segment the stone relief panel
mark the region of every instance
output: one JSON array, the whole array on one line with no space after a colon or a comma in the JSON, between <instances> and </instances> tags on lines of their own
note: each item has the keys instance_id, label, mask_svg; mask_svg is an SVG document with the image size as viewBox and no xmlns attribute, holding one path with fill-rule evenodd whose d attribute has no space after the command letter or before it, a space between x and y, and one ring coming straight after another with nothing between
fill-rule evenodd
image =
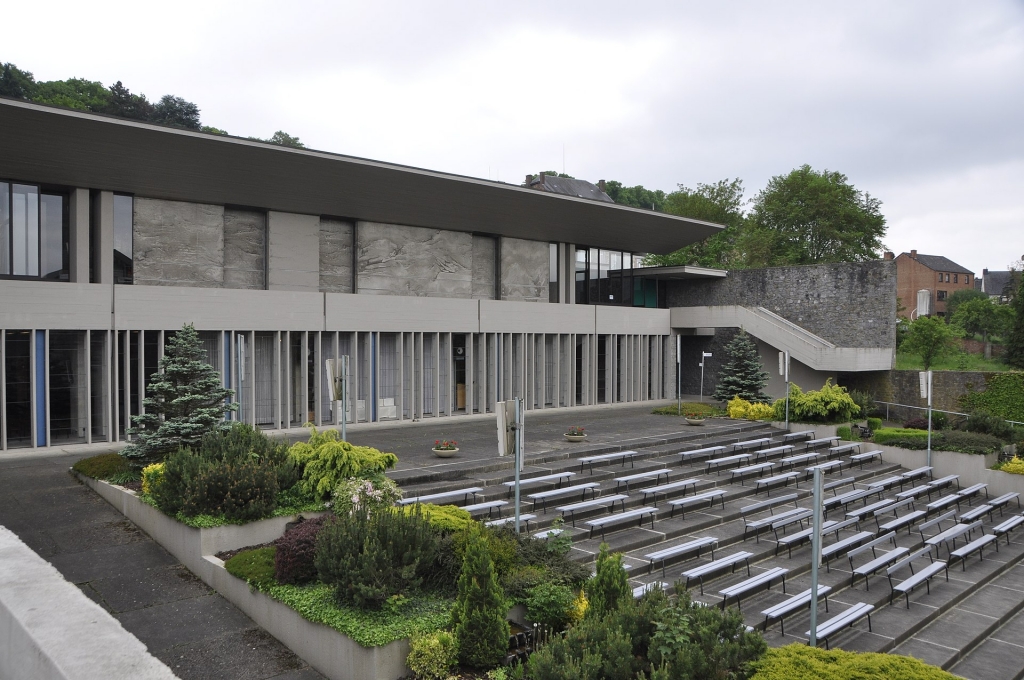
<instances>
[{"instance_id":1,"label":"stone relief panel","mask_svg":"<svg viewBox=\"0 0 1024 680\"><path fill-rule=\"evenodd\" d=\"M472 293L473 250L471 234L457 232L360 221L357 226L358 250L358 293L372 294L465 298L470 298Z\"/></svg>"},{"instance_id":2,"label":"stone relief panel","mask_svg":"<svg viewBox=\"0 0 1024 680\"><path fill-rule=\"evenodd\" d=\"M224 208L224 267L223 288L261 290L266 288L266 212L259 211Z\"/></svg>"},{"instance_id":3,"label":"stone relief panel","mask_svg":"<svg viewBox=\"0 0 1024 680\"><path fill-rule=\"evenodd\" d=\"M501 243L501 259L500 268L501 298L505 300L548 302L549 296L549 257L550 247L548 243L503 237Z\"/></svg>"},{"instance_id":4,"label":"stone relief panel","mask_svg":"<svg viewBox=\"0 0 1024 680\"><path fill-rule=\"evenodd\" d=\"M494 299L495 292L496 256L497 242L495 237L476 235L472 235L472 298L477 299Z\"/></svg>"},{"instance_id":5,"label":"stone relief panel","mask_svg":"<svg viewBox=\"0 0 1024 680\"><path fill-rule=\"evenodd\" d=\"M135 197L134 201L133 252L135 283L139 285L157 285L203 287L222 287L224 280L224 208L220 206Z\"/></svg>"},{"instance_id":6,"label":"stone relief panel","mask_svg":"<svg viewBox=\"0 0 1024 680\"><path fill-rule=\"evenodd\" d=\"M320 266L319 283L321 292L352 293L352 245L353 225L349 222L325 218L321 218L319 236L319 248Z\"/></svg>"}]
</instances>

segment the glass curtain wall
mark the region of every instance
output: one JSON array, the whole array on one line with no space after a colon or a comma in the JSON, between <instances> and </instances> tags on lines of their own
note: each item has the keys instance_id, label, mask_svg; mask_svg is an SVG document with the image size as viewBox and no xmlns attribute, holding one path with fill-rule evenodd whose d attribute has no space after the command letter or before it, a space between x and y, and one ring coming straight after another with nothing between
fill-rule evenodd
<instances>
[{"instance_id":1,"label":"glass curtain wall","mask_svg":"<svg viewBox=\"0 0 1024 680\"><path fill-rule=\"evenodd\" d=\"M657 307L659 286L656 280L644 279L637 275L642 263L642 256L626 252L593 248L577 248L575 264L575 294L577 304L592 304Z\"/></svg>"},{"instance_id":2,"label":"glass curtain wall","mask_svg":"<svg viewBox=\"0 0 1024 680\"><path fill-rule=\"evenodd\" d=\"M7 330L4 335L5 349L5 386L6 392L5 417L7 432L7 444L9 448L28 447L32 446L31 405L31 335L29 330Z\"/></svg>"},{"instance_id":3,"label":"glass curtain wall","mask_svg":"<svg viewBox=\"0 0 1024 680\"><path fill-rule=\"evenodd\" d=\"M133 284L133 197L124 195L114 195L113 205L114 209L113 223L114 237L114 282L120 284Z\"/></svg>"},{"instance_id":4,"label":"glass curtain wall","mask_svg":"<svg viewBox=\"0 0 1024 680\"><path fill-rule=\"evenodd\" d=\"M86 441L88 402L85 356L85 331L51 331L49 335L49 390L50 440L52 444L81 443Z\"/></svg>"}]
</instances>

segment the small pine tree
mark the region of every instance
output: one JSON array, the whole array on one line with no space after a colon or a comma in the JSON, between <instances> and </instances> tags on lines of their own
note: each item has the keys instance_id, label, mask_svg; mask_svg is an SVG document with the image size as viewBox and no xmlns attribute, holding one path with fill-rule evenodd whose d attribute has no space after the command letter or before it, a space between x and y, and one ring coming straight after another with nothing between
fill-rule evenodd
<instances>
[{"instance_id":1,"label":"small pine tree","mask_svg":"<svg viewBox=\"0 0 1024 680\"><path fill-rule=\"evenodd\" d=\"M617 609L620 603L625 600L631 598L631 591L628 584L626 572L622 567L622 557L620 553L609 554L609 545L602 542L596 564L596 574L588 584L586 590L589 603L585 615L599 618Z\"/></svg>"},{"instance_id":2,"label":"small pine tree","mask_svg":"<svg viewBox=\"0 0 1024 680\"><path fill-rule=\"evenodd\" d=\"M1015 313L1015 317L1012 329L1006 343L1004 360L1013 368L1024 370L1024 277L1021 277L1021 281L1010 305Z\"/></svg>"},{"instance_id":3,"label":"small pine tree","mask_svg":"<svg viewBox=\"0 0 1024 680\"><path fill-rule=\"evenodd\" d=\"M498 583L486 542L482 536L476 534L467 547L458 584L458 593L453 612L453 622L459 649L459 660L469 667L484 668L496 666L505 660L508 647L510 629L506 616L508 607L502 589Z\"/></svg>"},{"instance_id":4,"label":"small pine tree","mask_svg":"<svg viewBox=\"0 0 1024 680\"><path fill-rule=\"evenodd\" d=\"M768 383L770 377L763 367L756 346L751 338L745 331L741 331L725 348L727 359L721 370L718 384L713 397L720 401L728 401L737 396L750 402L771 403L771 398L762 391Z\"/></svg>"},{"instance_id":5,"label":"small pine tree","mask_svg":"<svg viewBox=\"0 0 1024 680\"><path fill-rule=\"evenodd\" d=\"M159 461L180 447L197 445L206 433L230 427L223 419L225 412L237 410L237 404L227 404L226 400L234 395L234 391L222 387L220 374L204 360L204 352L194 325L187 324L166 343L165 355L159 362L160 371L151 377L144 402L145 413L132 418L134 426L127 432L138 437L138 441L124 448L120 453L134 464L140 466Z\"/></svg>"}]
</instances>

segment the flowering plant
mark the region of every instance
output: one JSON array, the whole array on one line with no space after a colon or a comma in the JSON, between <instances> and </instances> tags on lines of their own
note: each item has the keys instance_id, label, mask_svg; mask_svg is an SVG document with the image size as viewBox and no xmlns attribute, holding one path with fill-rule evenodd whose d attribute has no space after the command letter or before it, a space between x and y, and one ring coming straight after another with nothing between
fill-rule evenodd
<instances>
[{"instance_id":1,"label":"flowering plant","mask_svg":"<svg viewBox=\"0 0 1024 680\"><path fill-rule=\"evenodd\" d=\"M433 449L436 450L455 450L458 446L456 441L452 440L436 440Z\"/></svg>"},{"instance_id":2,"label":"flowering plant","mask_svg":"<svg viewBox=\"0 0 1024 680\"><path fill-rule=\"evenodd\" d=\"M692 420L701 420L705 419L706 413L693 411L694 412L687 412L685 417Z\"/></svg>"},{"instance_id":3,"label":"flowering plant","mask_svg":"<svg viewBox=\"0 0 1024 680\"><path fill-rule=\"evenodd\" d=\"M585 436L584 429L583 427L571 426L566 434L568 436Z\"/></svg>"},{"instance_id":4,"label":"flowering plant","mask_svg":"<svg viewBox=\"0 0 1024 680\"><path fill-rule=\"evenodd\" d=\"M333 511L339 515L351 514L359 510L372 513L392 505L402 498L402 492L393 481L382 475L376 479L348 478L338 484L333 493Z\"/></svg>"}]
</instances>

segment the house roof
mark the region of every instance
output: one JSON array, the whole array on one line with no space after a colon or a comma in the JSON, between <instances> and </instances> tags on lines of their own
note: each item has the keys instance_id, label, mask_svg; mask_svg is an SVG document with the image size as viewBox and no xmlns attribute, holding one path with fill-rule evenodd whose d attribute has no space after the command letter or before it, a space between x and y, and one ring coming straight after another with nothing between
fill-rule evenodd
<instances>
[{"instance_id":1,"label":"house roof","mask_svg":"<svg viewBox=\"0 0 1024 680\"><path fill-rule=\"evenodd\" d=\"M1004 291L1011 282L1013 272L1009 271L995 271L985 270L983 273L982 290L990 295L1003 295ZM1013 291L1007 291L1008 294L1012 295Z\"/></svg>"},{"instance_id":2,"label":"house roof","mask_svg":"<svg viewBox=\"0 0 1024 680\"><path fill-rule=\"evenodd\" d=\"M452 230L660 254L668 253L717 233L723 225L564 194L532 190L526 187L318 151L290 148L234 137L211 134L0 98L0 177L38 183L130 193L151 198L254 207L271 210Z\"/></svg>"},{"instance_id":3,"label":"house roof","mask_svg":"<svg viewBox=\"0 0 1024 680\"><path fill-rule=\"evenodd\" d=\"M944 256L917 254L915 260L932 270L944 272L973 274L974 272L952 261ZM909 253L903 253L900 256L912 257Z\"/></svg>"},{"instance_id":4,"label":"house roof","mask_svg":"<svg viewBox=\"0 0 1024 680\"><path fill-rule=\"evenodd\" d=\"M590 182L583 180L540 174L532 179L528 185L530 189L612 203L614 202L601 188Z\"/></svg>"}]
</instances>

